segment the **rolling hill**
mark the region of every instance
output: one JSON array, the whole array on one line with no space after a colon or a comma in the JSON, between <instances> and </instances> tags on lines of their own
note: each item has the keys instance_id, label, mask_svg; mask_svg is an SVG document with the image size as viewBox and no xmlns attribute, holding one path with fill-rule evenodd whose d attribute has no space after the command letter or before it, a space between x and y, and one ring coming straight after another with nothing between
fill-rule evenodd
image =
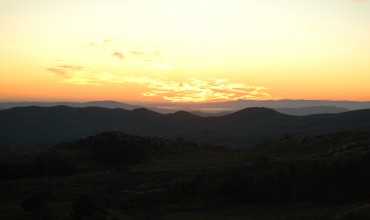
<instances>
[{"instance_id":1,"label":"rolling hill","mask_svg":"<svg viewBox=\"0 0 370 220\"><path fill-rule=\"evenodd\" d=\"M228 115L213 117L200 117L187 112L179 112L168 114L162 114L142 108L133 110L113 109L94 107L77 108L64 106L57 106L53 107L19 107L0 111L0 144L7 145L54 144L107 131L120 131L131 135L152 136L171 138L184 138L188 140L217 145L223 145L233 147L251 147L266 140L278 138L284 135L292 134L316 134L329 133L348 130L370 130L370 110L361 110L335 114L327 114L304 116L292 116L283 114L271 109L263 108L248 108Z\"/></svg>"}]
</instances>

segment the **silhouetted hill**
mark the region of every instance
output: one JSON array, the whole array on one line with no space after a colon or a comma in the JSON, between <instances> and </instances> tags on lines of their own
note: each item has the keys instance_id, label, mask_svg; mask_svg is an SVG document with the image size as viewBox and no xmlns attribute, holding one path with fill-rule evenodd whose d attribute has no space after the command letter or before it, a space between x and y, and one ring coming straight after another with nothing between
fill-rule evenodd
<instances>
[{"instance_id":1,"label":"silhouetted hill","mask_svg":"<svg viewBox=\"0 0 370 220\"><path fill-rule=\"evenodd\" d=\"M182 121L186 123L187 122L194 120L199 120L200 117L197 115L184 111L176 111L178 112L168 114L168 117L172 119L173 120L178 121Z\"/></svg>"},{"instance_id":2,"label":"silhouetted hill","mask_svg":"<svg viewBox=\"0 0 370 220\"><path fill-rule=\"evenodd\" d=\"M146 136L155 136L173 138L180 137L190 140L220 145L224 145L236 147L250 147L265 140L274 139L289 134L318 134L349 130L370 130L370 110L363 110L334 114L328 114L305 116L292 116L283 114L267 108L250 108L228 115L216 117L202 117L183 112L172 114L161 114L145 109L128 110L91 107L83 108L75 108L64 106L54 107L22 107L4 110L0 111L0 144L53 144L95 134L106 131L116 130L135 135Z\"/></svg>"},{"instance_id":3,"label":"silhouetted hill","mask_svg":"<svg viewBox=\"0 0 370 220\"><path fill-rule=\"evenodd\" d=\"M246 119L264 119L274 117L280 117L285 116L272 109L265 108L261 107L254 107L250 108L247 108L236 112L225 116L220 116L223 117L227 118Z\"/></svg>"}]
</instances>

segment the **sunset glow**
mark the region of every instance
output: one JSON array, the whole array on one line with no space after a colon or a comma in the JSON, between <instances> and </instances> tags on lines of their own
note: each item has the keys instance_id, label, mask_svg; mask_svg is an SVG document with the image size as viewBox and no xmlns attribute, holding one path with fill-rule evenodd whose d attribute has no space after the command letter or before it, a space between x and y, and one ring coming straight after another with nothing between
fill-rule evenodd
<instances>
[{"instance_id":1,"label":"sunset glow","mask_svg":"<svg viewBox=\"0 0 370 220\"><path fill-rule=\"evenodd\" d=\"M297 99L370 100L370 2L365 0L294 0L154 0L31 0L1 0L0 5L0 100L101 100L167 102L208 102L247 99Z\"/></svg>"}]
</instances>

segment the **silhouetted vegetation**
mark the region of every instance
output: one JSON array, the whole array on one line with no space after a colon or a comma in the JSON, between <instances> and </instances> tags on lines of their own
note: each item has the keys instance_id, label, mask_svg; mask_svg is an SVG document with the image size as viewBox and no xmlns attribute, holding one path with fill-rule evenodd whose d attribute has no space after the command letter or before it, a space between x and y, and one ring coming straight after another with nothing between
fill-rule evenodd
<instances>
[{"instance_id":1,"label":"silhouetted vegetation","mask_svg":"<svg viewBox=\"0 0 370 220\"><path fill-rule=\"evenodd\" d=\"M370 175L367 169L370 165L370 134L366 132L350 131L337 133L316 135L286 135L274 141L269 141L252 150L232 150L225 148L195 144L180 138L174 140L162 138L132 136L118 132L106 132L75 141L63 143L37 151L24 153L8 150L7 156L1 158L1 175L0 190L3 196L0 201L4 204L5 216L15 216L20 219L171 219L170 215L178 213L211 213L236 208L239 216L249 216L253 219L276 219L276 214L282 219L364 219L368 214ZM257 210L277 206L284 210L270 215ZM299 212L293 213L286 207L299 206ZM312 208L309 204L316 204Z\"/></svg>"}]
</instances>

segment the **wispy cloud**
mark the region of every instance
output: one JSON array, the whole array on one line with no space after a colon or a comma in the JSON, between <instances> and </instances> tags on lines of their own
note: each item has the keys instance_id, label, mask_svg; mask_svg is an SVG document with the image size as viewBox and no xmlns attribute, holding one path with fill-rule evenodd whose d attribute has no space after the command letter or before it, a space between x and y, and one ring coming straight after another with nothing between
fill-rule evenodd
<instances>
[{"instance_id":1,"label":"wispy cloud","mask_svg":"<svg viewBox=\"0 0 370 220\"><path fill-rule=\"evenodd\" d=\"M148 96L159 96L166 100L173 102L195 102L218 101L228 100L249 99L262 99L271 98L271 95L268 93L266 88L259 86L253 86L247 85L240 83L234 83L225 79L209 80L191 79L184 82L169 81L159 82L152 84L148 86L149 90L143 95Z\"/></svg>"},{"instance_id":2,"label":"wispy cloud","mask_svg":"<svg viewBox=\"0 0 370 220\"><path fill-rule=\"evenodd\" d=\"M125 56L122 52L116 52L118 51L114 52L113 52L112 56L121 60L122 60L126 57Z\"/></svg>"},{"instance_id":3,"label":"wispy cloud","mask_svg":"<svg viewBox=\"0 0 370 220\"><path fill-rule=\"evenodd\" d=\"M148 75L143 76L106 71L94 70L90 68L77 65L67 65L65 64L47 68L47 70L54 73L59 76L62 82L75 85L102 86L112 84L120 84L125 85L130 84L146 88L142 95L148 97L159 97L170 102L198 102L225 101L243 99L268 99L272 98L265 87L233 82L226 79L204 79L190 78L182 81L176 80L171 80L157 75L156 77ZM104 40L93 44L94 47L103 47L113 58L130 62L142 63L150 67L164 72L173 69L173 66L163 61L160 57L161 55L159 50L147 49L119 49L111 40Z\"/></svg>"},{"instance_id":4,"label":"wispy cloud","mask_svg":"<svg viewBox=\"0 0 370 220\"><path fill-rule=\"evenodd\" d=\"M53 67L47 68L47 70L61 76L67 76L69 74L73 74L74 72L83 70L83 67L78 65L58 65Z\"/></svg>"},{"instance_id":5,"label":"wispy cloud","mask_svg":"<svg viewBox=\"0 0 370 220\"><path fill-rule=\"evenodd\" d=\"M95 73L84 70L76 71L73 74L63 75L63 82L76 85L93 85L95 86L111 84L135 84L146 88L142 95L149 97L160 97L165 100L172 102L199 102L222 101L245 99L268 99L272 97L268 92L266 88L261 86L248 85L241 83L232 82L226 79L215 79L211 80L197 79L194 78L183 81L177 81L165 79L150 77L131 76L123 74L118 74L106 72L100 73Z\"/></svg>"},{"instance_id":6,"label":"wispy cloud","mask_svg":"<svg viewBox=\"0 0 370 220\"><path fill-rule=\"evenodd\" d=\"M129 48L121 45L115 41L114 41L110 39L105 39L103 40L99 40L91 41L88 45L93 48L103 50L105 55L106 51L107 52L112 55L112 57L116 59L129 61L130 60L141 60L147 62L153 62L158 59L161 55L160 51L156 49L144 48Z\"/></svg>"}]
</instances>

